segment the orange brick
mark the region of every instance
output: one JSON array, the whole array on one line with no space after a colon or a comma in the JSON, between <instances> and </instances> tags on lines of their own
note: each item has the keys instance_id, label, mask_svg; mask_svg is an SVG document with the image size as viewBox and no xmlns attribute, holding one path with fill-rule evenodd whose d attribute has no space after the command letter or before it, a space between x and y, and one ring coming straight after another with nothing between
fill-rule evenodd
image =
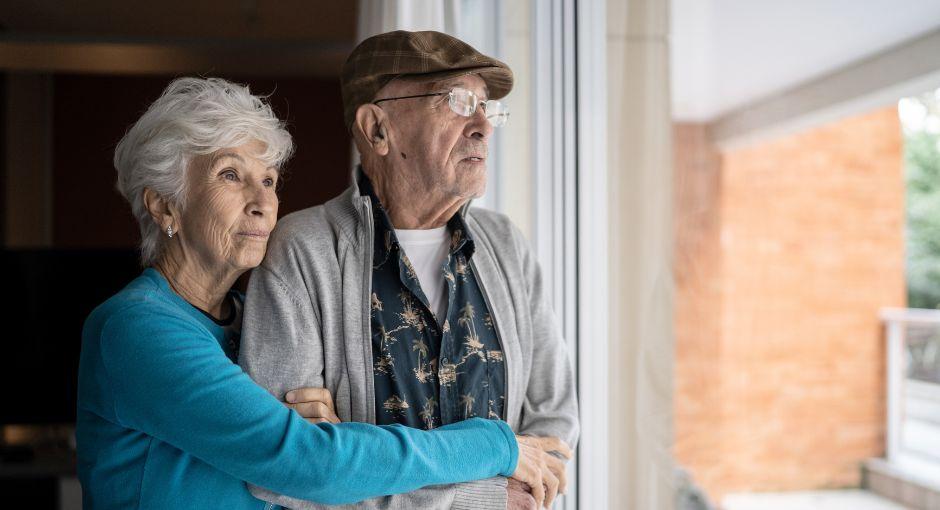
<instances>
[{"instance_id":1,"label":"orange brick","mask_svg":"<svg viewBox=\"0 0 940 510\"><path fill-rule=\"evenodd\" d=\"M676 342L675 456L716 501L730 491L794 490L851 486L859 484L859 463L884 452L884 348L877 312L882 306L903 306L905 299L903 250L904 193L901 132L895 108L887 108L768 142L722 154L708 142L703 125L677 125L675 129Z\"/></svg>"}]
</instances>

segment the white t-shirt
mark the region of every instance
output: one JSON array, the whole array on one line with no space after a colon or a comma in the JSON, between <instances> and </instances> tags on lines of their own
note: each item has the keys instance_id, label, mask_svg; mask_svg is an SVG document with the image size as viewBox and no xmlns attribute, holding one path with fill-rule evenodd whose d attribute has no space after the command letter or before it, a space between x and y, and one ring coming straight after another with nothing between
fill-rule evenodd
<instances>
[{"instance_id":1,"label":"white t-shirt","mask_svg":"<svg viewBox=\"0 0 940 510\"><path fill-rule=\"evenodd\" d=\"M437 228L424 230L395 230L396 236L401 246L415 270L422 290L429 301L431 311L435 314L438 322L442 324L447 310L447 293L445 280L443 274L443 265L447 259L450 246L450 235L446 226Z\"/></svg>"}]
</instances>

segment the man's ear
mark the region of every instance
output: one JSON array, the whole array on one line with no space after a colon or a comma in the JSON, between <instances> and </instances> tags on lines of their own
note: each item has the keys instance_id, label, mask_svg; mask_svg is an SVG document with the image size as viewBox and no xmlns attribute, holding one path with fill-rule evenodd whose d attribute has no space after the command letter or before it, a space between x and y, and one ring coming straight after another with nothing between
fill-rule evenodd
<instances>
[{"instance_id":1,"label":"man's ear","mask_svg":"<svg viewBox=\"0 0 940 510\"><path fill-rule=\"evenodd\" d=\"M161 231L165 231L169 225L174 231L178 231L180 227L176 218L176 209L163 197L150 188L143 189L143 198L144 204L154 222L157 224Z\"/></svg>"},{"instance_id":2,"label":"man's ear","mask_svg":"<svg viewBox=\"0 0 940 510\"><path fill-rule=\"evenodd\" d=\"M388 126L388 118L384 110L373 104L363 104L358 107L353 127L364 142L376 155L385 156L389 153Z\"/></svg>"}]
</instances>

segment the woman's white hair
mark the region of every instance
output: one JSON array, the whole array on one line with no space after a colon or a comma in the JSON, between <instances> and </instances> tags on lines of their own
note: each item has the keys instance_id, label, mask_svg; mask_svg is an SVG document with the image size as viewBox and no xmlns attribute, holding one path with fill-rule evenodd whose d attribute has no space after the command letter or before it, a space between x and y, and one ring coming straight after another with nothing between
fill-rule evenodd
<instances>
[{"instance_id":1,"label":"woman's white hair","mask_svg":"<svg viewBox=\"0 0 940 510\"><path fill-rule=\"evenodd\" d=\"M145 188L149 188L181 209L185 209L186 193L186 170L194 156L210 154L220 149L236 147L255 140L264 143L265 151L259 158L268 165L280 169L293 152L293 141L284 124L274 114L266 98L252 95L247 87L217 78L200 78L186 77L174 80L129 130L117 145L114 157L114 165L117 172L117 189L129 203L141 231L141 262L145 267L153 264L161 253L164 235L160 226L152 218L144 203L143 194Z\"/></svg>"}]
</instances>

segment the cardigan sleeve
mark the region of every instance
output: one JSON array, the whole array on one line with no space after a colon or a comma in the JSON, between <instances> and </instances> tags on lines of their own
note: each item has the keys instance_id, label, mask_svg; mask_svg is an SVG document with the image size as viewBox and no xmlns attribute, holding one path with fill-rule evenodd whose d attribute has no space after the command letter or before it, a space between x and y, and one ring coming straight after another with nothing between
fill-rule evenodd
<instances>
[{"instance_id":1,"label":"cardigan sleeve","mask_svg":"<svg viewBox=\"0 0 940 510\"><path fill-rule=\"evenodd\" d=\"M513 240L520 255L522 271L510 278L520 280L526 291L533 330L530 376L526 388L519 433L524 435L553 436L562 439L573 449L577 446L580 432L579 415L574 374L567 347L550 301L540 265L521 232L510 224Z\"/></svg>"}]
</instances>

